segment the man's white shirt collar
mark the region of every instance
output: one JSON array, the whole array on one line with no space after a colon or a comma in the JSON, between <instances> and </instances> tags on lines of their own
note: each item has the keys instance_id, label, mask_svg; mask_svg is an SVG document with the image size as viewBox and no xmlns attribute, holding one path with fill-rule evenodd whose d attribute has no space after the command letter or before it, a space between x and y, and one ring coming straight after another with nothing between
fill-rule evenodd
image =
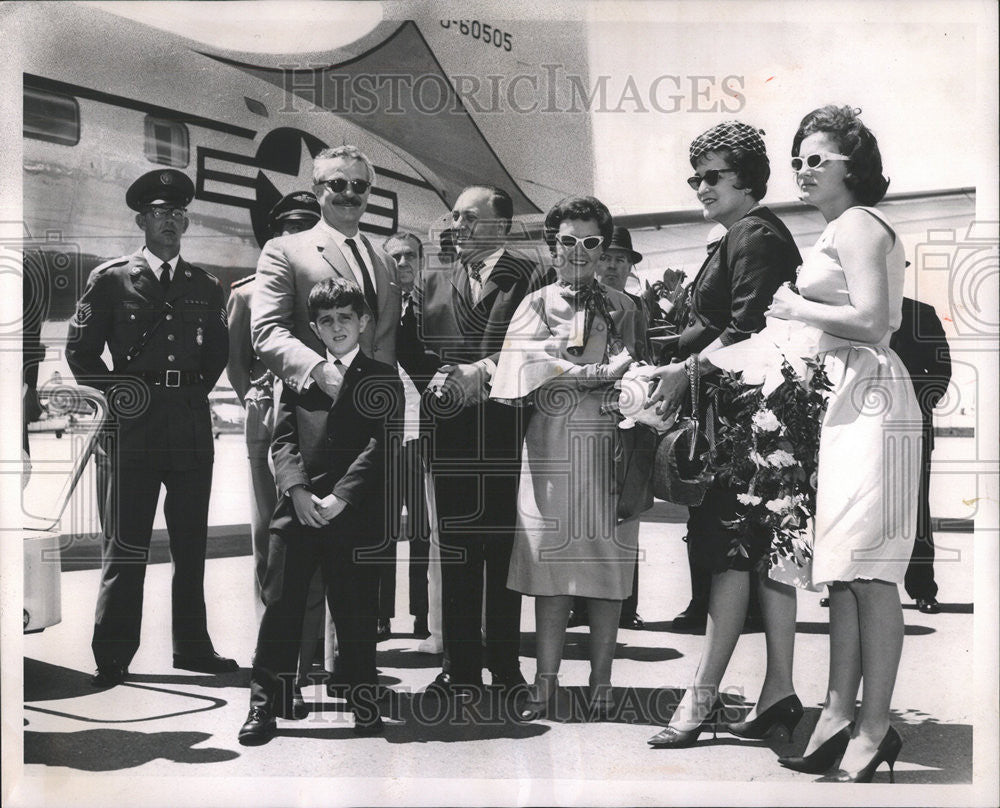
<instances>
[{"instance_id":1,"label":"man's white shirt collar","mask_svg":"<svg viewBox=\"0 0 1000 808\"><path fill-rule=\"evenodd\" d=\"M166 262L151 253L145 245L142 249L142 256L146 261L157 277L159 277L161 268L164 262L170 264L170 277L172 281L176 274L176 269L180 258L179 253Z\"/></svg>"},{"instance_id":2,"label":"man's white shirt collar","mask_svg":"<svg viewBox=\"0 0 1000 808\"><path fill-rule=\"evenodd\" d=\"M363 279L357 273L358 271L367 272L374 287L374 273L367 256L367 251L359 231L353 236L348 237L321 218L316 227L321 228L337 245L345 259L355 275L355 281L359 284L360 288L364 289ZM345 242L350 237L355 243L365 265L361 267L355 267L356 261L353 253Z\"/></svg>"}]
</instances>

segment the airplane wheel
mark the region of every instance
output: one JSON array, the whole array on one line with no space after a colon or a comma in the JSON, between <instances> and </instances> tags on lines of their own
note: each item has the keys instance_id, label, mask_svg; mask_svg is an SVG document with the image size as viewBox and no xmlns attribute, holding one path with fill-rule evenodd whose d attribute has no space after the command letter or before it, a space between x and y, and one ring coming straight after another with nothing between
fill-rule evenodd
<instances>
[{"instance_id":1,"label":"airplane wheel","mask_svg":"<svg viewBox=\"0 0 1000 808\"><path fill-rule=\"evenodd\" d=\"M56 430L55 432L55 436L57 439L61 439L63 435L63 430Z\"/></svg>"}]
</instances>

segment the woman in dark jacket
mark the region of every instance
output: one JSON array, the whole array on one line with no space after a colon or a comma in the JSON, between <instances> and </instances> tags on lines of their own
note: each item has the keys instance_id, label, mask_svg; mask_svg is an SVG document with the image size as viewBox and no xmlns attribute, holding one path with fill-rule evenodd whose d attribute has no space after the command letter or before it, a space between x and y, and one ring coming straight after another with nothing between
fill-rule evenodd
<instances>
[{"instance_id":1,"label":"woman in dark jacket","mask_svg":"<svg viewBox=\"0 0 1000 808\"><path fill-rule=\"evenodd\" d=\"M658 369L659 383L650 400L664 416L683 406L691 375L703 377L715 371L707 355L714 349L740 342L764 327L766 310L777 288L787 281L793 281L801 259L789 230L774 213L758 203L765 194L770 167L760 132L745 124L730 120L707 131L691 142L690 161L696 173L688 181L703 207L705 217L725 227L727 232L705 262L688 291L689 315L679 339L678 361ZM736 535L725 523L736 518L737 491L716 482L710 486L701 505L690 509L687 537L694 560L712 575L705 645L694 680L673 716L670 724L648 742L656 748L685 747L696 742L701 732L721 722L720 684L745 622L752 574L769 547L763 534L742 552L731 553ZM767 645L767 670L757 703L748 720L726 725L728 730L741 737L760 738L780 723L791 730L802 715L802 704L793 692L792 675L796 604L793 588L767 579L766 574L758 579Z\"/></svg>"}]
</instances>

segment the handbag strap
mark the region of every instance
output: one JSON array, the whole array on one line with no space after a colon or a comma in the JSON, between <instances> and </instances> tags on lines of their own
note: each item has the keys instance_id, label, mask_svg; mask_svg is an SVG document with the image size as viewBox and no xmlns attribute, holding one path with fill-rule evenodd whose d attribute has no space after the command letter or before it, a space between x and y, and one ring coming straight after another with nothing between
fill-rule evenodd
<instances>
[{"instance_id":1,"label":"handbag strap","mask_svg":"<svg viewBox=\"0 0 1000 808\"><path fill-rule=\"evenodd\" d=\"M698 355L694 354L685 360L685 368L688 376L690 388L691 412L690 421L692 434L691 436L688 461L693 461L695 456L698 435L700 426L699 415L700 373Z\"/></svg>"}]
</instances>

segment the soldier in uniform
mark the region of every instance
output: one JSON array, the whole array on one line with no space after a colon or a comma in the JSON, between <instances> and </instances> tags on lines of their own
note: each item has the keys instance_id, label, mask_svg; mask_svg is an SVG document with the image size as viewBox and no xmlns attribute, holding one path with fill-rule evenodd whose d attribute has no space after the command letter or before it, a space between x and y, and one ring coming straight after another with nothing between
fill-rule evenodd
<instances>
[{"instance_id":1,"label":"soldier in uniform","mask_svg":"<svg viewBox=\"0 0 1000 808\"><path fill-rule=\"evenodd\" d=\"M114 482L117 512L113 530L104 539L102 572L92 645L97 668L92 684L106 688L122 683L139 644L145 567L160 487L166 487L164 510L173 565L172 592L173 667L212 674L239 670L236 661L217 655L207 631L203 583L214 446L208 395L227 363L228 339L222 288L214 277L180 257L181 239L189 224L185 209L195 193L189 177L173 169L160 169L141 176L126 192L126 204L137 212L135 221L145 235L145 246L136 253L107 262L93 272L68 329L67 359L77 381L100 389L107 394L117 433ZM107 346L114 366L109 370L101 357Z\"/></svg>"},{"instance_id":2,"label":"soldier in uniform","mask_svg":"<svg viewBox=\"0 0 1000 808\"><path fill-rule=\"evenodd\" d=\"M251 525L255 602L258 624L263 615L264 605L262 594L267 562L271 520L276 506L276 488L268 457L272 437L274 402L274 377L253 349L250 331L251 302L255 287L256 273L233 282L227 307L229 324L229 357L227 373L234 390L245 408L245 437L249 463L252 506ZM311 229L319 220L320 208L315 196L309 191L298 191L282 197L269 213L271 234L276 237ZM323 632L325 609L325 595L321 572L317 572L311 584L303 630L299 664L300 677L308 673Z\"/></svg>"}]
</instances>

